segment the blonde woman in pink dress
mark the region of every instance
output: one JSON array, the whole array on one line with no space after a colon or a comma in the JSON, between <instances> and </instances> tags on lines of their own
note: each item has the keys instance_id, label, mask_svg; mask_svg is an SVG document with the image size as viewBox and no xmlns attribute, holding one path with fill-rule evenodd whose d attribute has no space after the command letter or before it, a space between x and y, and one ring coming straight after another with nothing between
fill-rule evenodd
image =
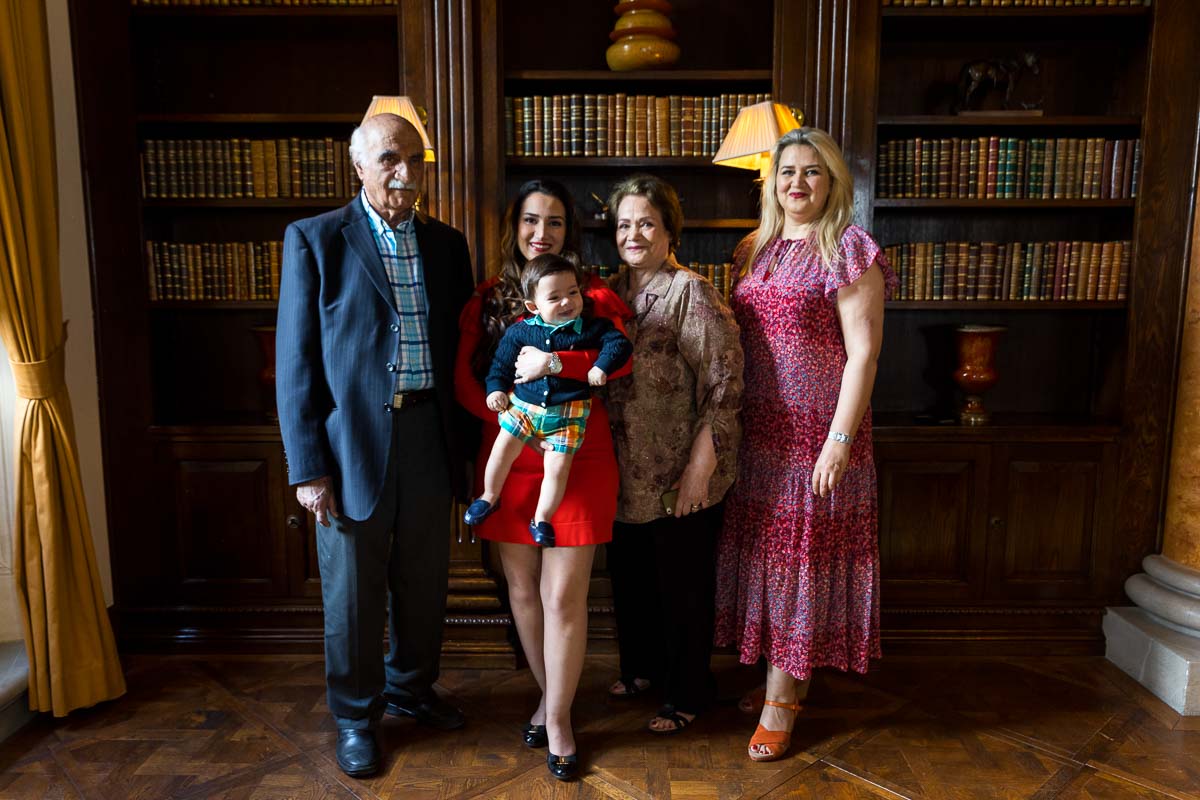
<instances>
[{"instance_id":1,"label":"blonde woman in pink dress","mask_svg":"<svg viewBox=\"0 0 1200 800\"><path fill-rule=\"evenodd\" d=\"M768 662L765 703L747 754L755 761L775 760L785 753L814 668L825 666L865 673L870 657L880 657L876 478L872 455L869 402L882 338L884 299L898 283L876 242L852 223L852 183L841 151L825 131L803 127L783 136L772 151L772 168L764 184L760 227L738 247L734 264L742 270L730 303L740 326L745 360L745 387L742 402L744 436L738 454L738 478L729 496L718 554L716 644L736 646L742 663Z\"/></svg>"}]
</instances>

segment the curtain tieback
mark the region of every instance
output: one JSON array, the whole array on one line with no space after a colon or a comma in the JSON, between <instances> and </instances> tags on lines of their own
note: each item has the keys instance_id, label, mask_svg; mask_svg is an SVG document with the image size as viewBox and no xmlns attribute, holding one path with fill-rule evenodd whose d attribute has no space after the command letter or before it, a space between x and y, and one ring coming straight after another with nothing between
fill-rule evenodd
<instances>
[{"instance_id":1,"label":"curtain tieback","mask_svg":"<svg viewBox=\"0 0 1200 800\"><path fill-rule=\"evenodd\" d=\"M22 398L32 400L49 398L60 392L65 386L65 346L67 335L66 325L64 322L63 340L44 360L25 362L10 360L17 395Z\"/></svg>"}]
</instances>

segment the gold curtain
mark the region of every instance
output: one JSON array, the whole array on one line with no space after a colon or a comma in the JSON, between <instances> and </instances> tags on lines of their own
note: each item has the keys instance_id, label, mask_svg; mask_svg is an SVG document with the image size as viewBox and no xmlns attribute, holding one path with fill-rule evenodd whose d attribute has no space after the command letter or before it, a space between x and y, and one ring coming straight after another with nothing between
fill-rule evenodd
<instances>
[{"instance_id":1,"label":"gold curtain","mask_svg":"<svg viewBox=\"0 0 1200 800\"><path fill-rule=\"evenodd\" d=\"M29 700L32 710L52 712L56 716L124 694L125 685L104 602L79 472L72 415L65 379L63 350L66 338L59 277L56 172L47 31L43 0L0 0L0 283L0 332L11 361L17 391L16 428L18 445L14 534L14 569L29 661Z\"/></svg>"}]
</instances>

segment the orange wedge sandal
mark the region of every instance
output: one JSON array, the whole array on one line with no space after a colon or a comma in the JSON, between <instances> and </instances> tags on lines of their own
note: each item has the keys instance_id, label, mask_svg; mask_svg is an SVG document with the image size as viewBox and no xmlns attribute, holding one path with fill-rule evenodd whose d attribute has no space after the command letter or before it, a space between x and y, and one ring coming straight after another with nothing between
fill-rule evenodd
<instances>
[{"instance_id":1,"label":"orange wedge sandal","mask_svg":"<svg viewBox=\"0 0 1200 800\"><path fill-rule=\"evenodd\" d=\"M784 731L774 731L767 729L760 723L750 741L748 751L748 755L751 760L758 762L774 761L782 757L789 749L792 733L791 729ZM792 710L797 716L802 707L800 704L785 703L764 699L764 705ZM766 752L755 752L752 748L756 746L767 746Z\"/></svg>"}]
</instances>

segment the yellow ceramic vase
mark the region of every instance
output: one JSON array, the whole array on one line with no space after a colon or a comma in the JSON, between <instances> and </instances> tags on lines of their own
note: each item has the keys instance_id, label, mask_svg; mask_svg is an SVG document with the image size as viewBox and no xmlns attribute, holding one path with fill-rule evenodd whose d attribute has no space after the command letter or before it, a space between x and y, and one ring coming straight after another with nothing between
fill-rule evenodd
<instances>
[{"instance_id":1,"label":"yellow ceramic vase","mask_svg":"<svg viewBox=\"0 0 1200 800\"><path fill-rule=\"evenodd\" d=\"M680 57L680 48L673 41L675 32L666 14L670 12L672 6L665 0L622 0L613 11L620 16L610 36L613 42L606 52L606 60L611 70L624 71L655 68L673 64Z\"/></svg>"},{"instance_id":2,"label":"yellow ceramic vase","mask_svg":"<svg viewBox=\"0 0 1200 800\"><path fill-rule=\"evenodd\" d=\"M655 36L641 34L622 37L608 48L605 57L611 70L618 71L637 70L671 65L679 58L680 48L672 41Z\"/></svg>"}]
</instances>

